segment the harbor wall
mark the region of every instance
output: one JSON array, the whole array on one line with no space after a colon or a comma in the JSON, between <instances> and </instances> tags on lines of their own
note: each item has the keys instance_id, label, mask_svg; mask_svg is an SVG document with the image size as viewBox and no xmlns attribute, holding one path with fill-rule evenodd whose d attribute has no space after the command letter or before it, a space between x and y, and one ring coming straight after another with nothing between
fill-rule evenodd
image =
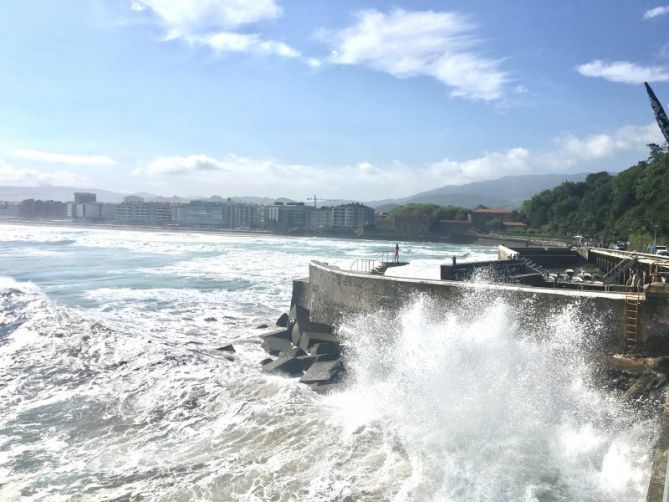
<instances>
[{"instance_id":1,"label":"harbor wall","mask_svg":"<svg viewBox=\"0 0 669 502\"><path fill-rule=\"evenodd\" d=\"M501 299L515 310L513 319L521 328L527 327L538 336L556 331L541 329L547 319L555 319L553 314L565 311L582 319L587 327L580 347L597 357L601 352L618 354L624 351L625 294L543 288L485 283L472 283L442 280L422 280L382 276L346 271L321 262L312 262L309 267L309 277L294 281L292 304L309 309L311 321L336 326L350 314L366 314L386 311L390 314L418 297L427 296L445 311L476 315L471 312L472 304L479 306L481 300L490 304ZM640 306L639 319L641 351L647 355L664 356L669 355L669 291L665 284L651 284L646 289ZM647 502L660 502L663 498L669 451L669 398L664 408L647 497Z\"/></svg>"},{"instance_id":2,"label":"harbor wall","mask_svg":"<svg viewBox=\"0 0 669 502\"><path fill-rule=\"evenodd\" d=\"M625 294L550 289L499 284L414 279L380 276L342 270L324 263L315 261L310 264L308 278L295 281L293 285L293 304L298 304L309 310L313 321L334 326L338 325L346 315L396 310L420 297L429 297L439 309L450 312L469 312L473 303L478 305L482 302L489 304L501 299L514 310L514 321L536 333L543 333L546 320L567 309L593 328L589 340L583 341L596 352L623 352L623 332L625 309Z\"/></svg>"}]
</instances>

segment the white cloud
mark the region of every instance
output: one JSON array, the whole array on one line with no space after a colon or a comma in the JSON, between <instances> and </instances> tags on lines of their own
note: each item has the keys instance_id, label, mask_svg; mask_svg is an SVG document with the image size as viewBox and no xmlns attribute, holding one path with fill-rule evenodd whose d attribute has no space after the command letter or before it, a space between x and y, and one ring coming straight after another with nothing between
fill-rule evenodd
<instances>
[{"instance_id":1,"label":"white cloud","mask_svg":"<svg viewBox=\"0 0 669 502\"><path fill-rule=\"evenodd\" d=\"M224 29L233 29L280 16L283 10L273 0L136 0L132 4L133 11L139 8L147 8L155 13L172 33L177 36L204 33Z\"/></svg>"},{"instance_id":2,"label":"white cloud","mask_svg":"<svg viewBox=\"0 0 669 502\"><path fill-rule=\"evenodd\" d=\"M657 17L658 16L665 15L669 13L669 6L660 6L644 11L643 19L646 20Z\"/></svg>"},{"instance_id":3,"label":"white cloud","mask_svg":"<svg viewBox=\"0 0 669 502\"><path fill-rule=\"evenodd\" d=\"M532 154L528 149L516 147L503 152L495 152L484 155L478 158L462 161L454 161L446 159L433 163L428 167L429 178L438 178L442 180L442 184L459 184L487 179L496 178L512 174L528 174L534 169L537 163L537 156Z\"/></svg>"},{"instance_id":4,"label":"white cloud","mask_svg":"<svg viewBox=\"0 0 669 502\"><path fill-rule=\"evenodd\" d=\"M618 153L629 151L643 151L648 143L654 143L661 144L665 141L656 123L645 126L626 126L618 129L611 134L596 134L583 138L579 138L573 135L567 135L556 140L561 150L567 157L582 160L595 160L612 157Z\"/></svg>"},{"instance_id":5,"label":"white cloud","mask_svg":"<svg viewBox=\"0 0 669 502\"><path fill-rule=\"evenodd\" d=\"M320 67L321 67L322 63L321 61L315 58L311 57L310 57L306 59L307 64L312 68L316 69Z\"/></svg>"},{"instance_id":6,"label":"white cloud","mask_svg":"<svg viewBox=\"0 0 669 502\"><path fill-rule=\"evenodd\" d=\"M191 155L184 157L175 156L159 158L151 162L143 169L138 170L138 173L144 172L148 174L159 175L165 174L170 175L177 175L192 174L197 172L216 171L226 171L230 169L225 162L204 155Z\"/></svg>"},{"instance_id":7,"label":"white cloud","mask_svg":"<svg viewBox=\"0 0 669 502\"><path fill-rule=\"evenodd\" d=\"M642 66L632 62L622 61L609 62L600 60L594 60L592 62L580 65L576 69L582 76L603 78L609 81L630 84L640 84L644 82L660 82L669 81L669 68L662 66Z\"/></svg>"},{"instance_id":8,"label":"white cloud","mask_svg":"<svg viewBox=\"0 0 669 502\"><path fill-rule=\"evenodd\" d=\"M21 168L4 163L0 161L0 185L21 186L89 186L91 181L72 172L62 170L53 172L44 172L32 169Z\"/></svg>"},{"instance_id":9,"label":"white cloud","mask_svg":"<svg viewBox=\"0 0 669 502\"><path fill-rule=\"evenodd\" d=\"M80 166L110 166L118 164L115 160L107 156L101 155L77 155L63 154L30 149L19 149L12 152L14 157L26 160L58 164L66 164Z\"/></svg>"},{"instance_id":10,"label":"white cloud","mask_svg":"<svg viewBox=\"0 0 669 502\"><path fill-rule=\"evenodd\" d=\"M475 26L464 16L452 12L412 11L397 9L387 14L373 9L357 13L357 23L336 33L323 36L332 43L331 62L344 65L364 65L400 78L419 76L432 77L452 88L452 95L471 99L494 100L502 97L505 84L509 81L507 74L499 69L500 61L483 56L480 39L475 35Z\"/></svg>"},{"instance_id":11,"label":"white cloud","mask_svg":"<svg viewBox=\"0 0 669 502\"><path fill-rule=\"evenodd\" d=\"M273 0L199 0L195 1L173 0L136 0L132 2L131 10L140 11L149 9L160 19L166 30L166 40L182 40L192 46L197 45L207 46L219 53L230 52L245 52L295 58L300 56L300 52L280 41L264 40L259 34L235 31L241 28L280 16L282 11L279 5Z\"/></svg>"},{"instance_id":12,"label":"white cloud","mask_svg":"<svg viewBox=\"0 0 669 502\"><path fill-rule=\"evenodd\" d=\"M259 54L276 55L291 58L297 58L302 54L284 43L275 41L264 41L256 34L243 34L231 32L221 32L209 35L203 35L187 36L183 38L191 45L206 45L220 53L225 52L251 52Z\"/></svg>"},{"instance_id":13,"label":"white cloud","mask_svg":"<svg viewBox=\"0 0 669 502\"><path fill-rule=\"evenodd\" d=\"M663 143L662 134L654 123L644 126L625 126L607 134L597 134L580 138L574 135L567 135L557 138L553 149L546 151L533 151L518 146L504 151L487 153L478 157L459 161L447 158L421 166L408 166L398 162L382 167L366 161L354 165L330 166L283 163L272 160L261 160L233 155L218 159L201 155L158 158L135 172L139 176L148 177L152 183L169 183L177 177L181 193L217 193L221 195L237 195L288 196L303 200L307 195L315 193L322 197L364 200L403 196L448 184L460 184L511 175L553 172L587 171L590 163L608 159L615 159L625 154L646 154L646 144L652 142Z\"/></svg>"}]
</instances>

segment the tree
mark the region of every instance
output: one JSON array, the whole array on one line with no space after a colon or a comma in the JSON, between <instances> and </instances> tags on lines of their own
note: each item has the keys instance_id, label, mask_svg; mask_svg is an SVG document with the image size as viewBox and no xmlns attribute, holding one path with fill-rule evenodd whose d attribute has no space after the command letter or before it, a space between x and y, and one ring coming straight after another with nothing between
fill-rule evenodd
<instances>
[{"instance_id":1,"label":"tree","mask_svg":"<svg viewBox=\"0 0 669 502\"><path fill-rule=\"evenodd\" d=\"M662 235L669 235L669 152L664 148L651 143L649 158L614 176L606 172L592 173L582 182L566 182L552 189L540 193L523 203L522 216L532 230L560 236L575 232L593 235L627 236L631 234L648 235L657 224Z\"/></svg>"}]
</instances>

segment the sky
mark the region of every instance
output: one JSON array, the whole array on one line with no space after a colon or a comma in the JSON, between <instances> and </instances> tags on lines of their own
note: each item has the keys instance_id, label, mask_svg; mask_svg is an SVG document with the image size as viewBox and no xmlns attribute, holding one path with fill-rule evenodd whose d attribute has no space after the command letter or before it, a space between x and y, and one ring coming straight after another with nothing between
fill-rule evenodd
<instances>
[{"instance_id":1,"label":"sky","mask_svg":"<svg viewBox=\"0 0 669 502\"><path fill-rule=\"evenodd\" d=\"M0 185L52 185L183 196L247 196L371 200L405 196L442 186L523 174L620 171L647 157L647 143L663 143L642 83L648 80L664 105L669 99L669 5L645 0L572 0L557 2L478 0L457 1L301 0L3 0L0 21Z\"/></svg>"}]
</instances>

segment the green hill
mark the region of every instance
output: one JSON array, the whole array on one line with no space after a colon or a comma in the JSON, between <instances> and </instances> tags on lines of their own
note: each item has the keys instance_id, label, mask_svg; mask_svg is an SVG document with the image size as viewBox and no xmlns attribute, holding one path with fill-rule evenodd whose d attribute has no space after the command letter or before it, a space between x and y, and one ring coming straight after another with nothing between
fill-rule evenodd
<instances>
[{"instance_id":1,"label":"green hill","mask_svg":"<svg viewBox=\"0 0 669 502\"><path fill-rule=\"evenodd\" d=\"M607 241L630 238L637 240L637 248L641 249L641 241L649 241L657 224L659 238L669 236L669 151L651 143L649 159L615 175L604 172L589 174L584 182L566 182L552 189L544 191L524 202L522 212L532 232L559 236L583 234Z\"/></svg>"}]
</instances>

